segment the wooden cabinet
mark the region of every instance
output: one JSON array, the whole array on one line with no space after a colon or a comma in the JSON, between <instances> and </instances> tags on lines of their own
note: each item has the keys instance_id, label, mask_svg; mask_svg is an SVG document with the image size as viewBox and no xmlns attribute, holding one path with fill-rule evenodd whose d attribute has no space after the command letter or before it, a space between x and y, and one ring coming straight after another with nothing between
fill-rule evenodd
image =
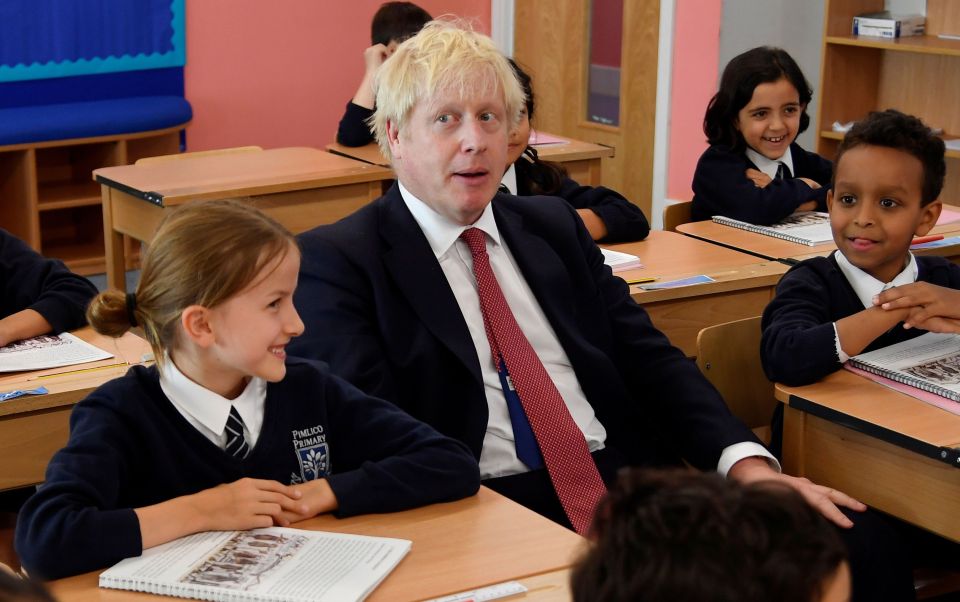
<instances>
[{"instance_id":1,"label":"wooden cabinet","mask_svg":"<svg viewBox=\"0 0 960 602\"><path fill-rule=\"evenodd\" d=\"M57 140L6 146L0 146L0 226L18 236L42 254L62 260L79 275L105 272L103 223L100 188L92 179L91 171L99 167L130 164L143 157L175 153L179 151L181 126L168 129L83 139Z\"/></svg>"},{"instance_id":2,"label":"wooden cabinet","mask_svg":"<svg viewBox=\"0 0 960 602\"><path fill-rule=\"evenodd\" d=\"M921 117L929 126L943 128L945 138L960 138L960 40L938 39L938 33L960 34L960 3L956 0L927 0L926 36L890 40L851 35L852 18L858 14L884 10L884 0L827 0L825 15L825 30L822 60L822 79L815 95L820 99L817 152L827 158L833 158L843 135L832 131L831 126L834 121L845 122L860 119L870 111L892 108ZM941 199L944 203L960 204L960 152L947 150L947 176Z\"/></svg>"}]
</instances>

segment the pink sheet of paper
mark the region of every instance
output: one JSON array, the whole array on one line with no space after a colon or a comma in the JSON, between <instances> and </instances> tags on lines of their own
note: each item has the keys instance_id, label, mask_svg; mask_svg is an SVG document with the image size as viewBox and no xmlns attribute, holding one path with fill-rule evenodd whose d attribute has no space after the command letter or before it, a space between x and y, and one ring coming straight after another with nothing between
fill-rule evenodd
<instances>
[{"instance_id":1,"label":"pink sheet of paper","mask_svg":"<svg viewBox=\"0 0 960 602\"><path fill-rule=\"evenodd\" d=\"M892 389L954 414L960 415L960 404L951 400L929 392L883 377L852 366L848 363L844 363L844 368L854 373Z\"/></svg>"},{"instance_id":2,"label":"pink sheet of paper","mask_svg":"<svg viewBox=\"0 0 960 602\"><path fill-rule=\"evenodd\" d=\"M555 136L534 130L531 130L528 142L531 145L567 144L569 140ZM957 215L958 219L960 219L960 214Z\"/></svg>"},{"instance_id":3,"label":"pink sheet of paper","mask_svg":"<svg viewBox=\"0 0 960 602\"><path fill-rule=\"evenodd\" d=\"M937 222L937 225L949 224L960 220L960 212L952 211L944 208L941 212Z\"/></svg>"}]
</instances>

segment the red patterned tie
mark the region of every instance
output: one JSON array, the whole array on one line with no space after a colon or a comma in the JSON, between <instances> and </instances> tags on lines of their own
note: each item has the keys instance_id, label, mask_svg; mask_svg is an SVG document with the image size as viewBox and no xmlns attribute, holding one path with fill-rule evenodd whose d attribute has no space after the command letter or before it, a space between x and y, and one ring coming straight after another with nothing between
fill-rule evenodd
<instances>
[{"instance_id":1,"label":"red patterned tie","mask_svg":"<svg viewBox=\"0 0 960 602\"><path fill-rule=\"evenodd\" d=\"M486 333L491 346L493 362L502 357L529 421L555 490L569 520L578 533L585 534L590 526L597 503L607 491L591 456L583 434L573 419L563 399L533 348L519 327L491 268L486 250L484 231L470 227L460 235L470 247Z\"/></svg>"}]
</instances>

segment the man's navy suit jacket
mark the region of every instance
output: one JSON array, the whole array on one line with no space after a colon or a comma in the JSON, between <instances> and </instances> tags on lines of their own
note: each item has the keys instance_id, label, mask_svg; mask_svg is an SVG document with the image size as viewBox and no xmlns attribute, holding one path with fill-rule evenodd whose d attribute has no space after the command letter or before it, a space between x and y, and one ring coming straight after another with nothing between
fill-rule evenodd
<instances>
[{"instance_id":1,"label":"man's navy suit jacket","mask_svg":"<svg viewBox=\"0 0 960 602\"><path fill-rule=\"evenodd\" d=\"M428 242L394 185L387 194L335 224L318 227L299 236L303 254L295 304L305 324L305 334L291 342L289 353L327 361L335 372L370 394L389 400L447 435L465 442L479 459L488 416L488 411L476 351L450 286ZM631 299L627 285L604 265L603 257L572 208L558 198L496 195L492 202L498 228L570 360L583 390L608 434L607 442L633 465L673 465L682 457L701 469L714 469L724 447L742 441L757 441L751 432L730 414L719 395L693 364L652 325L646 312Z\"/></svg>"}]
</instances>

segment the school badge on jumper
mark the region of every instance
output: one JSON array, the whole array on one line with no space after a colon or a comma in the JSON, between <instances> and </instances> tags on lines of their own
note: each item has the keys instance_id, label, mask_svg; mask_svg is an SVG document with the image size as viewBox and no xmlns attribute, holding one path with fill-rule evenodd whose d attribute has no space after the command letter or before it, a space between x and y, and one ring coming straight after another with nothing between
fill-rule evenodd
<instances>
[{"instance_id":1,"label":"school badge on jumper","mask_svg":"<svg viewBox=\"0 0 960 602\"><path fill-rule=\"evenodd\" d=\"M323 426L317 425L308 429L292 430L292 443L300 465L300 482L304 482L324 478L330 474L330 467L329 448ZM294 484L294 479L291 479L291 484Z\"/></svg>"}]
</instances>

